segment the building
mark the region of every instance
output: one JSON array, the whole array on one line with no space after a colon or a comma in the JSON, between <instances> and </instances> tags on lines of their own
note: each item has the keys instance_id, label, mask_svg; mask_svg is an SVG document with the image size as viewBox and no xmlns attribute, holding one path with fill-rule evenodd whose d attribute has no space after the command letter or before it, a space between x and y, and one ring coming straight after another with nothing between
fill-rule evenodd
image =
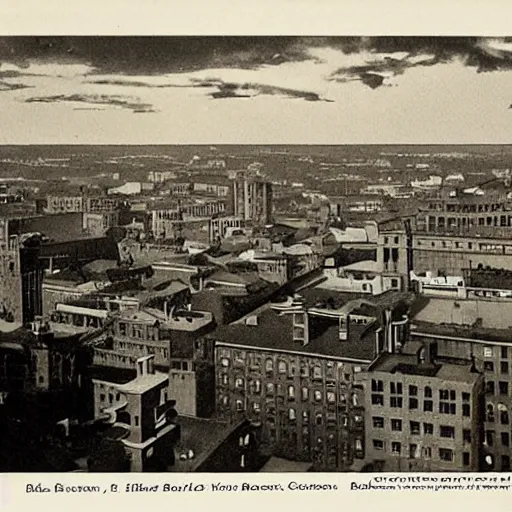
<instances>
[{"instance_id":1,"label":"building","mask_svg":"<svg viewBox=\"0 0 512 512\"><path fill-rule=\"evenodd\" d=\"M150 355L136 359L135 365L137 373L135 379L120 383L100 378L93 378L95 418L103 420L117 431L117 437L131 456L130 472L144 472L159 467L166 467L174 463L174 448L179 432L174 422L175 417L174 408L175 402L169 398L169 383L167 373L156 372L153 364L154 356Z\"/></svg>"},{"instance_id":2,"label":"building","mask_svg":"<svg viewBox=\"0 0 512 512\"><path fill-rule=\"evenodd\" d=\"M97 237L104 236L107 230L118 225L119 215L117 211L96 212L94 213L88 212L84 213L83 217L84 227L84 232L91 237Z\"/></svg>"},{"instance_id":3,"label":"building","mask_svg":"<svg viewBox=\"0 0 512 512\"><path fill-rule=\"evenodd\" d=\"M414 316L411 321L411 339L418 342L428 342L435 343L438 357L465 359L474 359L476 368L483 373L485 384L482 425L484 430L482 443L484 451L483 469L487 471L509 471L511 467L512 447L510 428L510 413L512 406L511 392L512 386L511 370L512 360L512 343L510 339L510 323L509 319L510 297L504 296L484 296L482 288L482 295L467 298L439 297L423 298L424 306Z\"/></svg>"},{"instance_id":4,"label":"building","mask_svg":"<svg viewBox=\"0 0 512 512\"><path fill-rule=\"evenodd\" d=\"M386 350L369 366L365 376L366 397L365 401L366 455L367 462L384 461L386 471L442 472L447 471L479 471L482 461L482 405L484 389L483 375L473 367L471 361L443 361L435 357L434 346L415 343L406 344L398 351Z\"/></svg>"},{"instance_id":5,"label":"building","mask_svg":"<svg viewBox=\"0 0 512 512\"><path fill-rule=\"evenodd\" d=\"M243 228L245 223L241 217L231 216L221 216L210 219L209 224L209 239L210 243L214 242L225 237L226 233L229 228L239 229Z\"/></svg>"},{"instance_id":6,"label":"building","mask_svg":"<svg viewBox=\"0 0 512 512\"><path fill-rule=\"evenodd\" d=\"M346 470L356 462L364 459L364 391L357 378L375 357L377 329L380 324L381 307L358 300L347 301L340 307L321 304L321 299L332 300L332 294L316 290L308 298L307 302L296 305L277 304L248 316L244 320L217 328L210 336L215 339L217 394L217 414L232 421L243 416L262 425L262 444L269 453L294 460L311 461L317 470ZM391 318L389 332L400 341L406 334Z\"/></svg>"},{"instance_id":7,"label":"building","mask_svg":"<svg viewBox=\"0 0 512 512\"><path fill-rule=\"evenodd\" d=\"M259 225L270 224L272 217L272 184L264 180L252 178L250 179L245 178L233 181L233 214L244 219L244 221Z\"/></svg>"}]
</instances>

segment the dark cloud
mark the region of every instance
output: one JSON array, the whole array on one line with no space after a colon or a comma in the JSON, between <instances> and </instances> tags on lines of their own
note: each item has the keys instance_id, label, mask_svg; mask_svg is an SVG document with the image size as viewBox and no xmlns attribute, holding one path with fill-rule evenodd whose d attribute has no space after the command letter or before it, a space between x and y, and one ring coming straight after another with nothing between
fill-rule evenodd
<instances>
[{"instance_id":1,"label":"dark cloud","mask_svg":"<svg viewBox=\"0 0 512 512\"><path fill-rule=\"evenodd\" d=\"M93 105L101 105L119 107L131 110L135 113L148 113L155 112L151 104L143 103L130 98L126 98L118 96L102 95L93 95L71 94L69 95L56 95L50 96L32 97L25 100L25 102L30 103L83 103Z\"/></svg>"},{"instance_id":2,"label":"dark cloud","mask_svg":"<svg viewBox=\"0 0 512 512\"><path fill-rule=\"evenodd\" d=\"M207 80L192 80L193 87L203 88L215 88L216 90L208 94L215 99L240 98L249 98L258 95L267 95L280 96L288 98L297 98L312 102L317 101L332 101L323 98L318 94L314 92L280 87L257 83L231 83L225 82L219 79L211 79Z\"/></svg>"},{"instance_id":3,"label":"dark cloud","mask_svg":"<svg viewBox=\"0 0 512 512\"><path fill-rule=\"evenodd\" d=\"M20 83L12 83L1 81L0 82L0 92L11 91L19 90L23 89L32 88L32 86Z\"/></svg>"}]
</instances>

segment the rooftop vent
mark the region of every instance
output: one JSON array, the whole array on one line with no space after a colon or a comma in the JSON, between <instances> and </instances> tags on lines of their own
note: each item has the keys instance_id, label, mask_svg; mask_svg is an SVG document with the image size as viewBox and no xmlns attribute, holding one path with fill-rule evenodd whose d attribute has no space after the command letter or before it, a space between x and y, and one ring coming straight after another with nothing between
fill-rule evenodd
<instances>
[{"instance_id":1,"label":"rooftop vent","mask_svg":"<svg viewBox=\"0 0 512 512\"><path fill-rule=\"evenodd\" d=\"M258 324L258 316L256 315L252 315L246 319L245 324L249 326L257 326Z\"/></svg>"}]
</instances>

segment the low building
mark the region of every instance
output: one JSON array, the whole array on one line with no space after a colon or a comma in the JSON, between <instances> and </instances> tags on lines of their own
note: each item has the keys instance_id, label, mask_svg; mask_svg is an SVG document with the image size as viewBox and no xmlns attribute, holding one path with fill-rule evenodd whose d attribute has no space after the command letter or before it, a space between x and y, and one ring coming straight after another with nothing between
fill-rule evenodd
<instances>
[{"instance_id":1,"label":"low building","mask_svg":"<svg viewBox=\"0 0 512 512\"><path fill-rule=\"evenodd\" d=\"M137 372L135 379L120 383L98 378L93 378L95 418L102 419L119 432L118 437L131 457L131 472L143 472L159 467L166 467L173 464L175 459L174 448L180 431L174 422L175 417L174 410L175 402L169 398L169 383L167 374L155 371L153 363L154 355L136 359L135 365Z\"/></svg>"}]
</instances>

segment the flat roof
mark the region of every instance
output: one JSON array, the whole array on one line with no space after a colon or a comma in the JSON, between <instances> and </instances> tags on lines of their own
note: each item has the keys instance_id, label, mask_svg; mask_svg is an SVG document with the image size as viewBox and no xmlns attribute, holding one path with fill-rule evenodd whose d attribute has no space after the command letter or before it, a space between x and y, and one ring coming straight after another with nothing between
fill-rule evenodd
<instances>
[{"instance_id":1,"label":"flat roof","mask_svg":"<svg viewBox=\"0 0 512 512\"><path fill-rule=\"evenodd\" d=\"M169 470L176 472L193 472L213 454L223 441L227 439L230 434L240 427L243 422L235 423L230 423L214 419L206 419L187 416L179 416L178 423L181 427L181 437L179 443L175 446L176 458L175 464ZM188 452L189 450L193 451L194 455L192 459L181 460L180 455ZM177 404L178 410L179 413L179 404Z\"/></svg>"},{"instance_id":2,"label":"flat roof","mask_svg":"<svg viewBox=\"0 0 512 512\"><path fill-rule=\"evenodd\" d=\"M134 379L128 382L122 384L118 384L117 387L119 391L131 394L141 394L155 387L165 383L169 378L167 373L160 372L156 371L155 373L151 373L138 376Z\"/></svg>"},{"instance_id":3,"label":"flat roof","mask_svg":"<svg viewBox=\"0 0 512 512\"><path fill-rule=\"evenodd\" d=\"M480 373L471 371L471 363L466 361L461 360L460 364L456 364L449 362L445 362L441 359L437 360L432 365L422 364L418 364L417 355L396 353L382 353L375 362L371 365L371 371L395 374L412 375L434 378L449 382L463 382L472 383L477 381L481 374Z\"/></svg>"}]
</instances>

